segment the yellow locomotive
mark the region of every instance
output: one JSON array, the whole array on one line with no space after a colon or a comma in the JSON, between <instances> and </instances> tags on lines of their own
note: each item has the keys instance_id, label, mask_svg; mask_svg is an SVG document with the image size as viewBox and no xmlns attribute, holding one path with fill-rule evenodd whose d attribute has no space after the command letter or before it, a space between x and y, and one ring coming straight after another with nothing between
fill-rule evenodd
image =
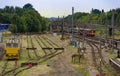
<instances>
[{"instance_id":1,"label":"yellow locomotive","mask_svg":"<svg viewBox=\"0 0 120 76\"><path fill-rule=\"evenodd\" d=\"M19 59L20 57L20 41L18 40L10 40L4 43L5 47L5 56L4 54L5 58L6 59Z\"/></svg>"}]
</instances>

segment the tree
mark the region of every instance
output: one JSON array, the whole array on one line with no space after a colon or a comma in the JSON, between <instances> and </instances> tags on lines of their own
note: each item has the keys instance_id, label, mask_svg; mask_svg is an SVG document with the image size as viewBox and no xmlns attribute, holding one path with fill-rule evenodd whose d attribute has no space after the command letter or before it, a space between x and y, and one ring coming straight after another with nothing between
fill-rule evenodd
<instances>
[{"instance_id":1,"label":"tree","mask_svg":"<svg viewBox=\"0 0 120 76\"><path fill-rule=\"evenodd\" d=\"M9 6L5 6L4 11L6 14L8 12L9 14Z\"/></svg>"},{"instance_id":2,"label":"tree","mask_svg":"<svg viewBox=\"0 0 120 76\"><path fill-rule=\"evenodd\" d=\"M102 12L98 9L93 9L93 7L91 13L94 14L100 14Z\"/></svg>"},{"instance_id":3,"label":"tree","mask_svg":"<svg viewBox=\"0 0 120 76\"><path fill-rule=\"evenodd\" d=\"M21 16L23 13L23 9L21 8L16 6L15 9L15 13L16 13Z\"/></svg>"},{"instance_id":4,"label":"tree","mask_svg":"<svg viewBox=\"0 0 120 76\"><path fill-rule=\"evenodd\" d=\"M102 13L104 13L104 9L102 9Z\"/></svg>"},{"instance_id":5,"label":"tree","mask_svg":"<svg viewBox=\"0 0 120 76\"><path fill-rule=\"evenodd\" d=\"M42 29L41 30L42 32L47 29L47 26L48 22L47 18L42 18L42 28L41 26Z\"/></svg>"},{"instance_id":6,"label":"tree","mask_svg":"<svg viewBox=\"0 0 120 76\"><path fill-rule=\"evenodd\" d=\"M23 8L24 9L32 9L33 8L32 4L28 3L24 5Z\"/></svg>"},{"instance_id":7,"label":"tree","mask_svg":"<svg viewBox=\"0 0 120 76\"><path fill-rule=\"evenodd\" d=\"M12 24L9 28L10 31L14 33L17 33L17 29L16 25L14 25Z\"/></svg>"},{"instance_id":8,"label":"tree","mask_svg":"<svg viewBox=\"0 0 120 76\"><path fill-rule=\"evenodd\" d=\"M0 13L3 13L4 11L4 10L0 8Z\"/></svg>"},{"instance_id":9,"label":"tree","mask_svg":"<svg viewBox=\"0 0 120 76\"><path fill-rule=\"evenodd\" d=\"M10 24L11 23L9 14L7 13L2 14L4 13L1 14L1 18L0 22L2 23L6 23Z\"/></svg>"},{"instance_id":10,"label":"tree","mask_svg":"<svg viewBox=\"0 0 120 76\"><path fill-rule=\"evenodd\" d=\"M37 32L46 30L47 26L47 24L48 20L40 15L33 7L30 3L26 4L22 7L24 8L17 7L16 5L15 9L13 6L6 6L6 7L2 9L0 7L0 23L11 24L12 24L10 28L10 31L15 32L20 32L18 33L23 32L28 32L26 31L31 32Z\"/></svg>"},{"instance_id":11,"label":"tree","mask_svg":"<svg viewBox=\"0 0 120 76\"><path fill-rule=\"evenodd\" d=\"M116 11L118 13L120 13L120 8L117 8Z\"/></svg>"}]
</instances>

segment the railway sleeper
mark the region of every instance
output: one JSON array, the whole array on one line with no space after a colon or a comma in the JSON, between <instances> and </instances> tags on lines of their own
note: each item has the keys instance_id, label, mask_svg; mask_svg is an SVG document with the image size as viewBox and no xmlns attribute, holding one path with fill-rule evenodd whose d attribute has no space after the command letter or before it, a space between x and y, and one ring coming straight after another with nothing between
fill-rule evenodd
<instances>
[{"instance_id":1,"label":"railway sleeper","mask_svg":"<svg viewBox=\"0 0 120 76\"><path fill-rule=\"evenodd\" d=\"M48 47L44 47L46 48L42 48L42 50L52 50L52 48Z\"/></svg>"},{"instance_id":2,"label":"railway sleeper","mask_svg":"<svg viewBox=\"0 0 120 76\"><path fill-rule=\"evenodd\" d=\"M38 48L33 48L35 47L31 48L26 48L26 50L36 50Z\"/></svg>"},{"instance_id":3,"label":"railway sleeper","mask_svg":"<svg viewBox=\"0 0 120 76\"><path fill-rule=\"evenodd\" d=\"M45 54L47 54L45 50L49 50L52 54L52 50L51 52L52 48L48 47L43 48L41 49L44 50Z\"/></svg>"},{"instance_id":4,"label":"railway sleeper","mask_svg":"<svg viewBox=\"0 0 120 76\"><path fill-rule=\"evenodd\" d=\"M64 48L54 48L54 50L64 50Z\"/></svg>"},{"instance_id":5,"label":"railway sleeper","mask_svg":"<svg viewBox=\"0 0 120 76\"><path fill-rule=\"evenodd\" d=\"M33 62L35 63L31 62L27 62L25 63L21 63L21 67L28 66L34 66L39 64L37 63Z\"/></svg>"}]
</instances>

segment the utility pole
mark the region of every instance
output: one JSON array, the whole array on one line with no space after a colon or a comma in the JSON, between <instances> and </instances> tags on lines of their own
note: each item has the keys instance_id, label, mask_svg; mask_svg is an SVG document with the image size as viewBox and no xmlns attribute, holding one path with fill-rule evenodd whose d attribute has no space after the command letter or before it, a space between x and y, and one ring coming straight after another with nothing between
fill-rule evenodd
<instances>
[{"instance_id":1,"label":"utility pole","mask_svg":"<svg viewBox=\"0 0 120 76\"><path fill-rule=\"evenodd\" d=\"M61 39L63 40L64 30L64 15L63 18L63 23L61 29L62 29L61 32L62 30L62 35Z\"/></svg>"},{"instance_id":2,"label":"utility pole","mask_svg":"<svg viewBox=\"0 0 120 76\"><path fill-rule=\"evenodd\" d=\"M58 15L58 17L57 24L58 22L57 27L57 33L59 33L59 24L60 20Z\"/></svg>"},{"instance_id":3,"label":"utility pole","mask_svg":"<svg viewBox=\"0 0 120 76\"><path fill-rule=\"evenodd\" d=\"M112 47L112 53L114 50L114 16L115 10L113 8L112 13L112 39L111 43Z\"/></svg>"},{"instance_id":4,"label":"utility pole","mask_svg":"<svg viewBox=\"0 0 120 76\"><path fill-rule=\"evenodd\" d=\"M74 20L74 7L72 7L72 23L71 30L72 34L71 39L71 44L73 41L73 32Z\"/></svg>"},{"instance_id":5,"label":"utility pole","mask_svg":"<svg viewBox=\"0 0 120 76\"><path fill-rule=\"evenodd\" d=\"M70 22L70 18L68 18L67 22L68 20L68 37L72 36L70 34L71 28L70 30L71 23Z\"/></svg>"},{"instance_id":6,"label":"utility pole","mask_svg":"<svg viewBox=\"0 0 120 76\"><path fill-rule=\"evenodd\" d=\"M99 52L101 53L102 52L101 47L101 40L102 36L101 38L102 32L102 30L100 30L99 42Z\"/></svg>"},{"instance_id":7,"label":"utility pole","mask_svg":"<svg viewBox=\"0 0 120 76\"><path fill-rule=\"evenodd\" d=\"M106 41L107 39L108 31L107 33L108 29L108 28L107 24L108 26L107 22L107 12L106 15L106 24L105 22L106 28Z\"/></svg>"},{"instance_id":8,"label":"utility pole","mask_svg":"<svg viewBox=\"0 0 120 76\"><path fill-rule=\"evenodd\" d=\"M51 35L53 32L53 25L51 23L50 27Z\"/></svg>"},{"instance_id":9,"label":"utility pole","mask_svg":"<svg viewBox=\"0 0 120 76\"><path fill-rule=\"evenodd\" d=\"M102 30L100 30L99 43L99 53L101 53L102 52L101 47L101 40L102 36L101 38L102 32ZM103 76L101 75L102 73L102 68L101 61L101 57L100 59L100 76Z\"/></svg>"},{"instance_id":10,"label":"utility pole","mask_svg":"<svg viewBox=\"0 0 120 76\"><path fill-rule=\"evenodd\" d=\"M82 48L82 49L86 48L84 47L85 37L85 31L83 31L83 37ZM85 30L85 26L86 28L85 24L83 30Z\"/></svg>"}]
</instances>

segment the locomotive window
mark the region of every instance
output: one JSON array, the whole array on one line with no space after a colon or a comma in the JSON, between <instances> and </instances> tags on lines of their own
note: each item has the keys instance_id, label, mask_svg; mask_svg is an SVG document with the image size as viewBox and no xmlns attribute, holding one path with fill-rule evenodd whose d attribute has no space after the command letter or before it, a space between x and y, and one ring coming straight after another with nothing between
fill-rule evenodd
<instances>
[{"instance_id":1,"label":"locomotive window","mask_svg":"<svg viewBox=\"0 0 120 76\"><path fill-rule=\"evenodd\" d=\"M17 48L18 46L18 44L16 42L14 45L13 43L13 48Z\"/></svg>"},{"instance_id":2,"label":"locomotive window","mask_svg":"<svg viewBox=\"0 0 120 76\"><path fill-rule=\"evenodd\" d=\"M11 48L12 46L12 44L8 43L6 44L6 48Z\"/></svg>"}]
</instances>

